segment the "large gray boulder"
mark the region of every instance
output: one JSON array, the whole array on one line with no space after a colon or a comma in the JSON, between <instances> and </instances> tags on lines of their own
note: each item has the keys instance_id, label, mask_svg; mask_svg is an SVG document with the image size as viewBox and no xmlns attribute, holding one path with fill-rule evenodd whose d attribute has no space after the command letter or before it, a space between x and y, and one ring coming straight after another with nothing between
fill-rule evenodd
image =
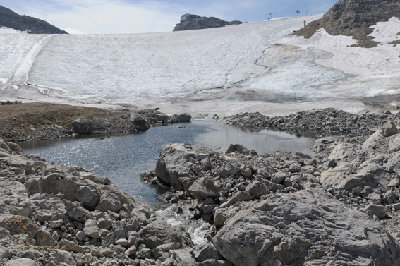
<instances>
[{"instance_id":1,"label":"large gray boulder","mask_svg":"<svg viewBox=\"0 0 400 266\"><path fill-rule=\"evenodd\" d=\"M205 154L206 158L210 150L196 145L193 145L178 143L174 144L168 144L163 147L160 153L156 168L156 174L158 179L163 183L176 189L181 190L188 190L195 180L189 179L188 180L190 167L194 158L201 158L201 154Z\"/></svg>"},{"instance_id":2,"label":"large gray boulder","mask_svg":"<svg viewBox=\"0 0 400 266\"><path fill-rule=\"evenodd\" d=\"M241 210L236 215L229 219L213 239L214 244L220 254L235 265L255 266L260 265L399 265L400 251L398 244L382 225L371 219L364 213L351 209L319 189L301 191L294 194L275 194L266 200L255 203L252 207Z\"/></svg>"}]
</instances>

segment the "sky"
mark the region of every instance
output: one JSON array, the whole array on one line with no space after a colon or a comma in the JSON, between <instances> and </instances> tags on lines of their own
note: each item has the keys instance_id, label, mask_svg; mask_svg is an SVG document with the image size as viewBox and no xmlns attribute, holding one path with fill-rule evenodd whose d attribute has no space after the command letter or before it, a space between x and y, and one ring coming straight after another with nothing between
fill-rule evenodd
<instances>
[{"instance_id":1,"label":"sky","mask_svg":"<svg viewBox=\"0 0 400 266\"><path fill-rule=\"evenodd\" d=\"M338 0L146 0L20 0L0 0L0 4L22 15L27 15L43 19L54 25L71 33L103 34L151 32L170 32L180 20L181 14L190 13L205 16L213 16L227 20L237 19L246 22L253 22L265 20L271 12L274 18L279 17L296 16L296 10L300 10L302 15L316 14L325 12Z\"/></svg>"}]
</instances>

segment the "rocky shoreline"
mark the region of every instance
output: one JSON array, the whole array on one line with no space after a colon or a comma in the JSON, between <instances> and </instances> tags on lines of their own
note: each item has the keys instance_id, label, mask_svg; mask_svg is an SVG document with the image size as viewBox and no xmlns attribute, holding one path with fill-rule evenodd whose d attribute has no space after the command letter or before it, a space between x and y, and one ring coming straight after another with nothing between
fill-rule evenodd
<instances>
[{"instance_id":1,"label":"rocky shoreline","mask_svg":"<svg viewBox=\"0 0 400 266\"><path fill-rule=\"evenodd\" d=\"M108 179L80 168L54 165L36 157L24 155L18 144L0 140L0 209L0 264L11 265L76 265L394 265L400 264L400 231L397 224L400 217L400 134L398 129L400 116L389 112L353 114L331 109L297 113L282 117L269 117L256 113L247 113L224 118L226 123L248 130L274 129L311 137L315 140L314 156L297 153L258 154L242 146L233 144L226 148L212 149L190 144L167 144L161 150L156 169L142 174L142 180L164 188L161 198L171 203L172 209L177 217L187 210L192 221L205 223L205 241L195 241L184 227L177 223L173 223L154 209L138 202L112 185ZM84 125L86 120L78 120Z\"/></svg>"},{"instance_id":2,"label":"rocky shoreline","mask_svg":"<svg viewBox=\"0 0 400 266\"><path fill-rule=\"evenodd\" d=\"M144 173L141 179L167 189L162 198L182 206L187 206L194 210L193 219L203 219L212 225L207 239L210 245L227 260L235 265L328 265L396 265L400 263L400 232L397 225L400 214L400 196L399 181L400 153L399 115L387 112L375 113L353 114L331 109L303 112L283 117L269 117L256 113L247 113L225 118L226 123L248 130L274 129L315 138L315 157L297 153L280 153L260 155L239 145L232 145L226 149L213 150L189 144L171 144L163 147L155 171Z\"/></svg>"},{"instance_id":3,"label":"rocky shoreline","mask_svg":"<svg viewBox=\"0 0 400 266\"><path fill-rule=\"evenodd\" d=\"M130 196L122 192L111 184L109 180L80 168L55 165L36 157L24 155L18 145L0 140L0 202L0 264L9 265L156 265L157 261L167 261L172 255L171 262L177 259L185 252L181 250L193 246L189 235L178 227L171 228L162 217L157 217L150 208L137 202Z\"/></svg>"},{"instance_id":4,"label":"rocky shoreline","mask_svg":"<svg viewBox=\"0 0 400 266\"><path fill-rule=\"evenodd\" d=\"M40 140L50 140L71 137L79 135L102 136L122 135L142 132L147 130L151 127L160 125L164 126L176 123L187 123L191 121L191 116L186 114L177 114L169 116L160 112L156 109L133 110L129 109L114 110L45 103L5 103L0 105L0 136L9 141L18 142L22 142Z\"/></svg>"}]
</instances>

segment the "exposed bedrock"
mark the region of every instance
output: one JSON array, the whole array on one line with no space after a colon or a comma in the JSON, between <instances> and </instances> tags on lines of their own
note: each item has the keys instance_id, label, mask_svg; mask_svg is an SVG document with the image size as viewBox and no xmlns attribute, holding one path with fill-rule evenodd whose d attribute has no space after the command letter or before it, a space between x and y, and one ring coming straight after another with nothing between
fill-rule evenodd
<instances>
[{"instance_id":1,"label":"exposed bedrock","mask_svg":"<svg viewBox=\"0 0 400 266\"><path fill-rule=\"evenodd\" d=\"M250 266L263 265L397 265L400 261L398 244L385 228L376 221L370 220L367 215L359 211L353 210L320 189L310 189L291 194L279 194L271 195L266 199L255 203L245 209L241 210L229 219L213 239L214 245L221 254L235 265L246 265Z\"/></svg>"}]
</instances>

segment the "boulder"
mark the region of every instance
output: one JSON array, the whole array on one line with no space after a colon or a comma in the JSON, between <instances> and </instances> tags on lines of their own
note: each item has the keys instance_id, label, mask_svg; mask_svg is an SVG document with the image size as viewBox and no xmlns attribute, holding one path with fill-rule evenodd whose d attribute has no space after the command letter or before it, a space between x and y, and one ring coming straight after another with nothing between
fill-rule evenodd
<instances>
[{"instance_id":1,"label":"boulder","mask_svg":"<svg viewBox=\"0 0 400 266\"><path fill-rule=\"evenodd\" d=\"M55 194L61 193L65 199L73 201L77 200L77 192L79 188L79 184L69 177L64 176L59 174L51 174L43 178L37 179L29 179L25 184L25 186L28 191L30 195L38 193Z\"/></svg>"},{"instance_id":2,"label":"boulder","mask_svg":"<svg viewBox=\"0 0 400 266\"><path fill-rule=\"evenodd\" d=\"M194 249L195 258L197 262L202 262L211 259L217 260L222 259L222 257L218 252L214 246L213 247L212 243L207 243L207 244L200 246L196 247L195 251Z\"/></svg>"},{"instance_id":3,"label":"boulder","mask_svg":"<svg viewBox=\"0 0 400 266\"><path fill-rule=\"evenodd\" d=\"M98 192L94 187L86 186L82 186L78 189L77 193L77 197L78 201L82 203L83 207L84 207L89 210L94 210L98 203L100 199L100 196Z\"/></svg>"},{"instance_id":4,"label":"boulder","mask_svg":"<svg viewBox=\"0 0 400 266\"><path fill-rule=\"evenodd\" d=\"M96 208L98 210L104 212L110 211L118 213L121 210L122 206L122 199L121 195L118 194L113 192L106 192L102 194L101 195L100 200Z\"/></svg>"},{"instance_id":5,"label":"boulder","mask_svg":"<svg viewBox=\"0 0 400 266\"><path fill-rule=\"evenodd\" d=\"M164 244L175 243L180 247L185 247L191 243L190 237L182 228L178 227L172 227L167 224L162 218L157 218L157 219L141 229L139 232L139 235L143 244L148 248L152 249Z\"/></svg>"},{"instance_id":6,"label":"boulder","mask_svg":"<svg viewBox=\"0 0 400 266\"><path fill-rule=\"evenodd\" d=\"M10 253L9 249L8 249L4 247L0 246L0 260L9 259L11 257L11 253Z\"/></svg>"},{"instance_id":7,"label":"boulder","mask_svg":"<svg viewBox=\"0 0 400 266\"><path fill-rule=\"evenodd\" d=\"M148 130L151 126L149 122L145 119L143 117L137 116L133 116L135 117L131 117L132 128L135 130L140 132Z\"/></svg>"},{"instance_id":8,"label":"boulder","mask_svg":"<svg viewBox=\"0 0 400 266\"><path fill-rule=\"evenodd\" d=\"M256 203L249 208L244 209L228 220L222 228L213 239L214 245L220 254L235 265L245 265L249 266L266 265L398 265L400 256L400 250L398 244L382 225L368 218L366 214L349 208L320 189L313 189L298 192L294 194L276 194L263 201Z\"/></svg>"},{"instance_id":9,"label":"boulder","mask_svg":"<svg viewBox=\"0 0 400 266\"><path fill-rule=\"evenodd\" d=\"M171 123L190 123L191 119L191 116L187 114L179 114L181 115L176 114L171 117Z\"/></svg>"},{"instance_id":10,"label":"boulder","mask_svg":"<svg viewBox=\"0 0 400 266\"><path fill-rule=\"evenodd\" d=\"M86 219L84 231L86 235L92 238L96 239L100 238L99 227L98 229L97 223L96 221L92 219L88 219L87 221Z\"/></svg>"},{"instance_id":11,"label":"boulder","mask_svg":"<svg viewBox=\"0 0 400 266\"><path fill-rule=\"evenodd\" d=\"M0 218L0 228L4 228L6 230L12 235L26 234L33 239L36 235L38 229L36 225L32 222L32 220L26 217L15 215L1 215Z\"/></svg>"},{"instance_id":12,"label":"boulder","mask_svg":"<svg viewBox=\"0 0 400 266\"><path fill-rule=\"evenodd\" d=\"M37 231L36 236L36 245L39 246L50 246L52 247L56 245L56 241L55 241L50 233L46 230L41 229Z\"/></svg>"},{"instance_id":13,"label":"boulder","mask_svg":"<svg viewBox=\"0 0 400 266\"><path fill-rule=\"evenodd\" d=\"M4 265L7 266L39 266L39 264L34 261L34 260L26 258L19 258L17 259L10 260Z\"/></svg>"},{"instance_id":14,"label":"boulder","mask_svg":"<svg viewBox=\"0 0 400 266\"><path fill-rule=\"evenodd\" d=\"M81 135L88 135L92 134L93 130L93 122L92 122L87 119L77 119L71 123L71 127L74 133Z\"/></svg>"},{"instance_id":15,"label":"boulder","mask_svg":"<svg viewBox=\"0 0 400 266\"><path fill-rule=\"evenodd\" d=\"M268 193L268 187L263 182L257 181L255 181L251 183L246 187L246 192L247 192L257 198L258 198Z\"/></svg>"},{"instance_id":16,"label":"boulder","mask_svg":"<svg viewBox=\"0 0 400 266\"><path fill-rule=\"evenodd\" d=\"M219 196L218 190L215 186L214 181L210 178L199 178L201 179L197 180L190 186L188 191L192 197L197 199L202 200L206 198L215 198Z\"/></svg>"},{"instance_id":17,"label":"boulder","mask_svg":"<svg viewBox=\"0 0 400 266\"><path fill-rule=\"evenodd\" d=\"M52 254L51 258L53 262L57 265L62 265L75 266L76 264L76 263L70 252L63 250L56 249L54 253Z\"/></svg>"},{"instance_id":18,"label":"boulder","mask_svg":"<svg viewBox=\"0 0 400 266\"><path fill-rule=\"evenodd\" d=\"M390 137L398 133L400 133L399 132L396 126L393 122L386 122L381 129L382 135L386 138Z\"/></svg>"}]
</instances>

